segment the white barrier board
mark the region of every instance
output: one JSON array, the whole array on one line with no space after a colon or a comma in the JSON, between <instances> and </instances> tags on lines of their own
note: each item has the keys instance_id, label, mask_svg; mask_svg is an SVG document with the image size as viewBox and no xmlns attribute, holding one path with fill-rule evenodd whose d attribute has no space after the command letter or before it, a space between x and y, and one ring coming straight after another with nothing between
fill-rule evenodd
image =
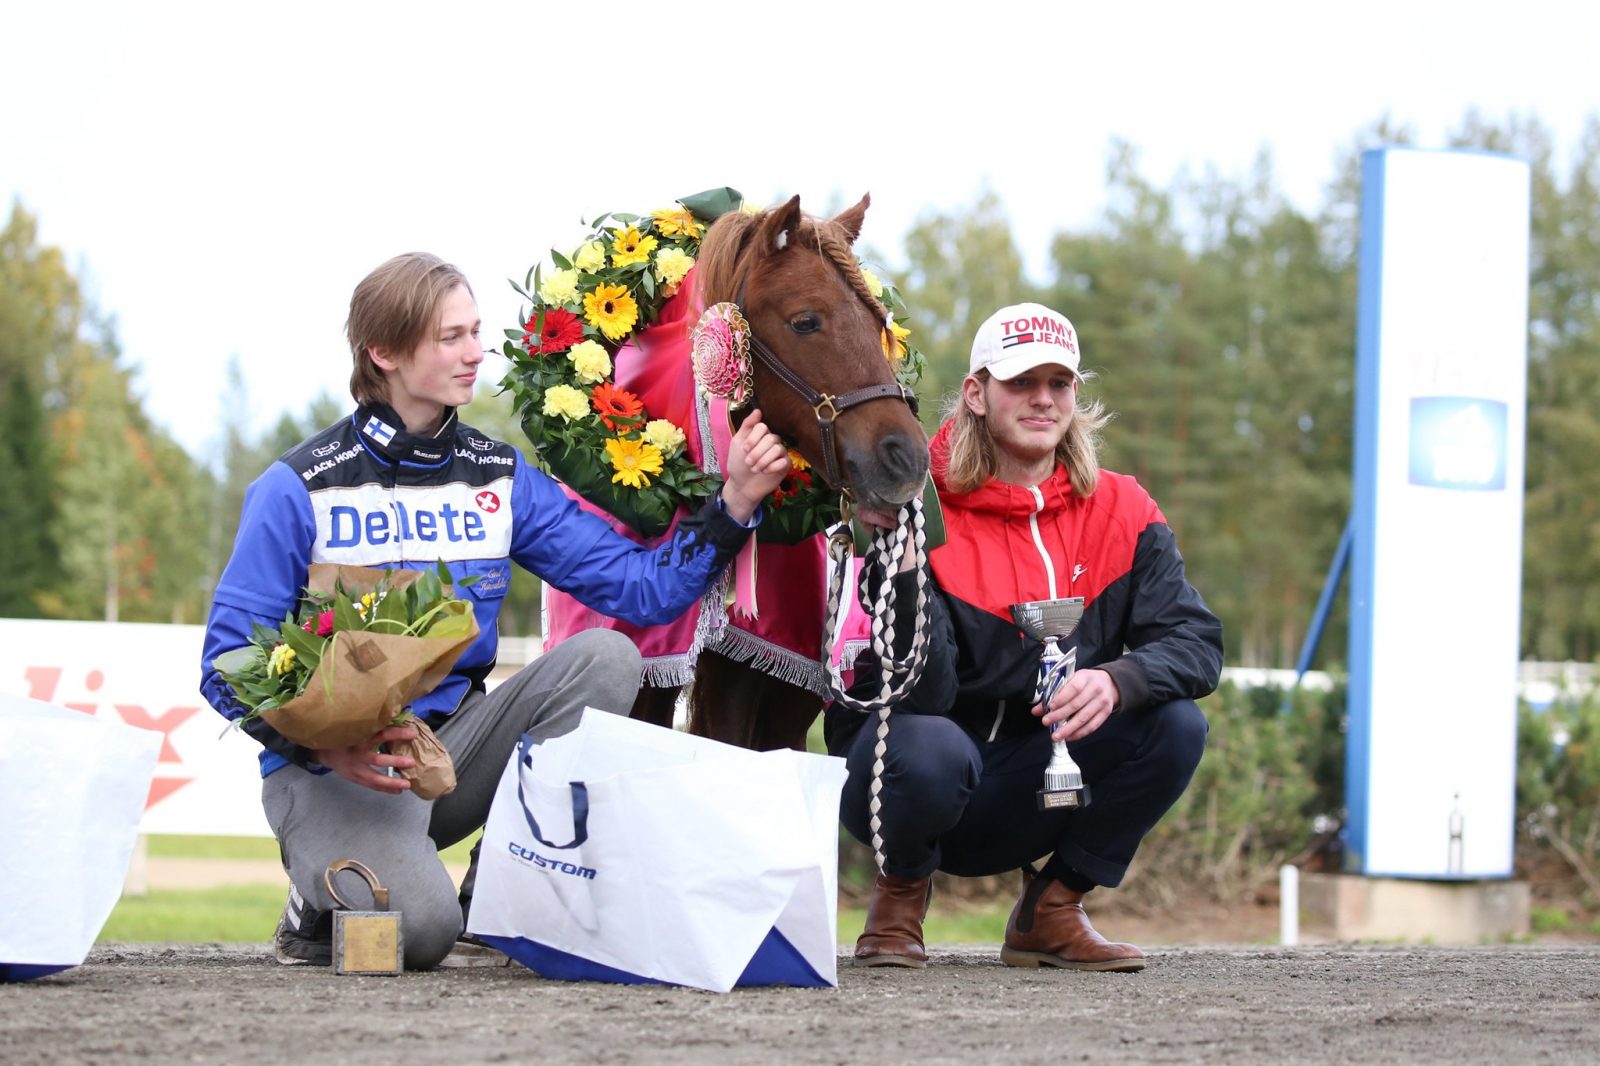
<instances>
[{"instance_id":1,"label":"white barrier board","mask_svg":"<svg viewBox=\"0 0 1600 1066\"><path fill-rule=\"evenodd\" d=\"M228 724L198 693L203 627L146 624L44 621L0 619L0 648L6 649L0 675L0 691L52 703L98 717L160 732L164 738L139 831L143 833L272 836L261 808L260 745Z\"/></svg>"}]
</instances>

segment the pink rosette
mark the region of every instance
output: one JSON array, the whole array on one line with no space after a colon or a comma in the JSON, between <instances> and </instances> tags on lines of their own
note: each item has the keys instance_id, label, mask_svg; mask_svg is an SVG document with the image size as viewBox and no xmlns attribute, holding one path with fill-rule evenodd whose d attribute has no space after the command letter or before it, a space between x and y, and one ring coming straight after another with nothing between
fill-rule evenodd
<instances>
[{"instance_id":1,"label":"pink rosette","mask_svg":"<svg viewBox=\"0 0 1600 1066\"><path fill-rule=\"evenodd\" d=\"M748 404L752 391L751 365L749 355L749 327L736 303L724 302L707 307L692 332L692 359L696 380L707 395L728 400L730 409L737 410Z\"/></svg>"}]
</instances>

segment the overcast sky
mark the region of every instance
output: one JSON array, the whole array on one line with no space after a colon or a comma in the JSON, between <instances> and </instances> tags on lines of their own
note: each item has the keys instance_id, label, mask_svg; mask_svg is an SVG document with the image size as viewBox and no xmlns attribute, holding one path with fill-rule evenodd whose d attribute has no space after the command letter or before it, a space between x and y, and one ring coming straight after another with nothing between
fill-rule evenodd
<instances>
[{"instance_id":1,"label":"overcast sky","mask_svg":"<svg viewBox=\"0 0 1600 1066\"><path fill-rule=\"evenodd\" d=\"M230 416L257 433L285 410L299 414L320 389L345 400L350 358L341 331L351 289L370 268L399 251L427 249L459 264L474 282L489 338L515 323L519 306L506 281L582 235L581 220L609 210L645 212L703 188L730 184L761 203L796 192L814 210L873 193L864 240L894 256L919 213L969 206L986 186L1001 196L1036 276L1052 233L1091 222L1102 209L1106 147L1115 136L1139 146L1145 176L1164 185L1183 167L1240 177L1263 146L1271 150L1281 190L1309 212L1356 133L1387 113L1437 147L1472 105L1497 122L1514 113L1537 115L1569 150L1600 101L1593 64L1600 47L1600 5L1576 0L1296 3L1220 0L1216 2L900 4L881 2L736 3L278 2L267 4L0 0L7 41L0 73L0 195L39 216L42 242L63 248L99 308L112 313L150 414L200 457ZM246 371L250 408L223 413L226 361L236 353Z\"/></svg>"}]
</instances>

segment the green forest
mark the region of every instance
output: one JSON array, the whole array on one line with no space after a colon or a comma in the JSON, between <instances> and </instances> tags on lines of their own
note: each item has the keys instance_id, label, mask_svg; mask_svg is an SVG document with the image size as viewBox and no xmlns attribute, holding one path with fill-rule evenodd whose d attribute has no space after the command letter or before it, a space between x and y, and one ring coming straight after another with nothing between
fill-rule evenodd
<instances>
[{"instance_id":1,"label":"green forest","mask_svg":"<svg viewBox=\"0 0 1600 1066\"><path fill-rule=\"evenodd\" d=\"M868 258L907 298L916 342L928 357L923 410L929 428L964 373L971 334L989 311L1031 298L1063 310L1078 327L1086 366L1097 374L1085 390L1118 414L1105 433L1104 465L1136 476L1152 491L1177 534L1194 582L1225 622L1230 665L1289 667L1297 657L1350 507L1360 152L1379 145L1415 143L1406 126L1386 121L1353 134L1314 214L1290 205L1276 185L1269 153L1243 179L1184 172L1163 186L1143 174L1135 145L1115 143L1107 153L1103 207L1092 225L1052 233L1045 277L1028 277L1002 190L985 192L963 209L924 213L896 248L870 249ZM40 244L37 218L17 202L0 232L0 401L5 423L0 523L10 542L0 577L0 616L194 623L203 621L214 582L227 557L246 486L275 456L346 409L345 397L307 397L305 410L252 439L227 430L220 457L206 462L185 452L143 409L139 376L119 348L112 308L95 307L59 249ZM1578 144L1558 144L1535 117L1496 123L1469 112L1449 138L1450 145L1514 153L1532 166L1528 419L1522 642L1524 659L1590 661L1600 650L1600 488L1587 456L1600 455L1600 117L1591 117ZM463 417L525 448L506 399L488 387ZM536 588L528 578L516 587L503 625L514 634L537 629ZM1343 660L1343 611L1330 623L1317 664L1336 666ZM512 323L485 323L488 337Z\"/></svg>"}]
</instances>

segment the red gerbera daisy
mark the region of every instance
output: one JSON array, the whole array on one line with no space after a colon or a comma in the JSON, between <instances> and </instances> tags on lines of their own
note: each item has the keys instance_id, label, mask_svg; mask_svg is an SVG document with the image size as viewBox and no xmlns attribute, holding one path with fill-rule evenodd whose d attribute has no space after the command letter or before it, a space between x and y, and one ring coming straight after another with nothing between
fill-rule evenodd
<instances>
[{"instance_id":1,"label":"red gerbera daisy","mask_svg":"<svg viewBox=\"0 0 1600 1066\"><path fill-rule=\"evenodd\" d=\"M543 311L539 342L535 343L533 331L538 315L525 322L524 346L531 354L547 354L564 352L583 339L583 328L581 320L575 315L561 308L548 308Z\"/></svg>"},{"instance_id":2,"label":"red gerbera daisy","mask_svg":"<svg viewBox=\"0 0 1600 1066\"><path fill-rule=\"evenodd\" d=\"M795 470L781 482L770 497L772 506L780 507L785 499L799 495L804 491L812 487L811 475L807 472Z\"/></svg>"},{"instance_id":3,"label":"red gerbera daisy","mask_svg":"<svg viewBox=\"0 0 1600 1066\"><path fill-rule=\"evenodd\" d=\"M592 390L591 399L593 406L608 429L616 433L618 425L613 419L635 419L643 412L643 405L635 395L608 382L601 382ZM624 428L631 428L631 424Z\"/></svg>"}]
</instances>

